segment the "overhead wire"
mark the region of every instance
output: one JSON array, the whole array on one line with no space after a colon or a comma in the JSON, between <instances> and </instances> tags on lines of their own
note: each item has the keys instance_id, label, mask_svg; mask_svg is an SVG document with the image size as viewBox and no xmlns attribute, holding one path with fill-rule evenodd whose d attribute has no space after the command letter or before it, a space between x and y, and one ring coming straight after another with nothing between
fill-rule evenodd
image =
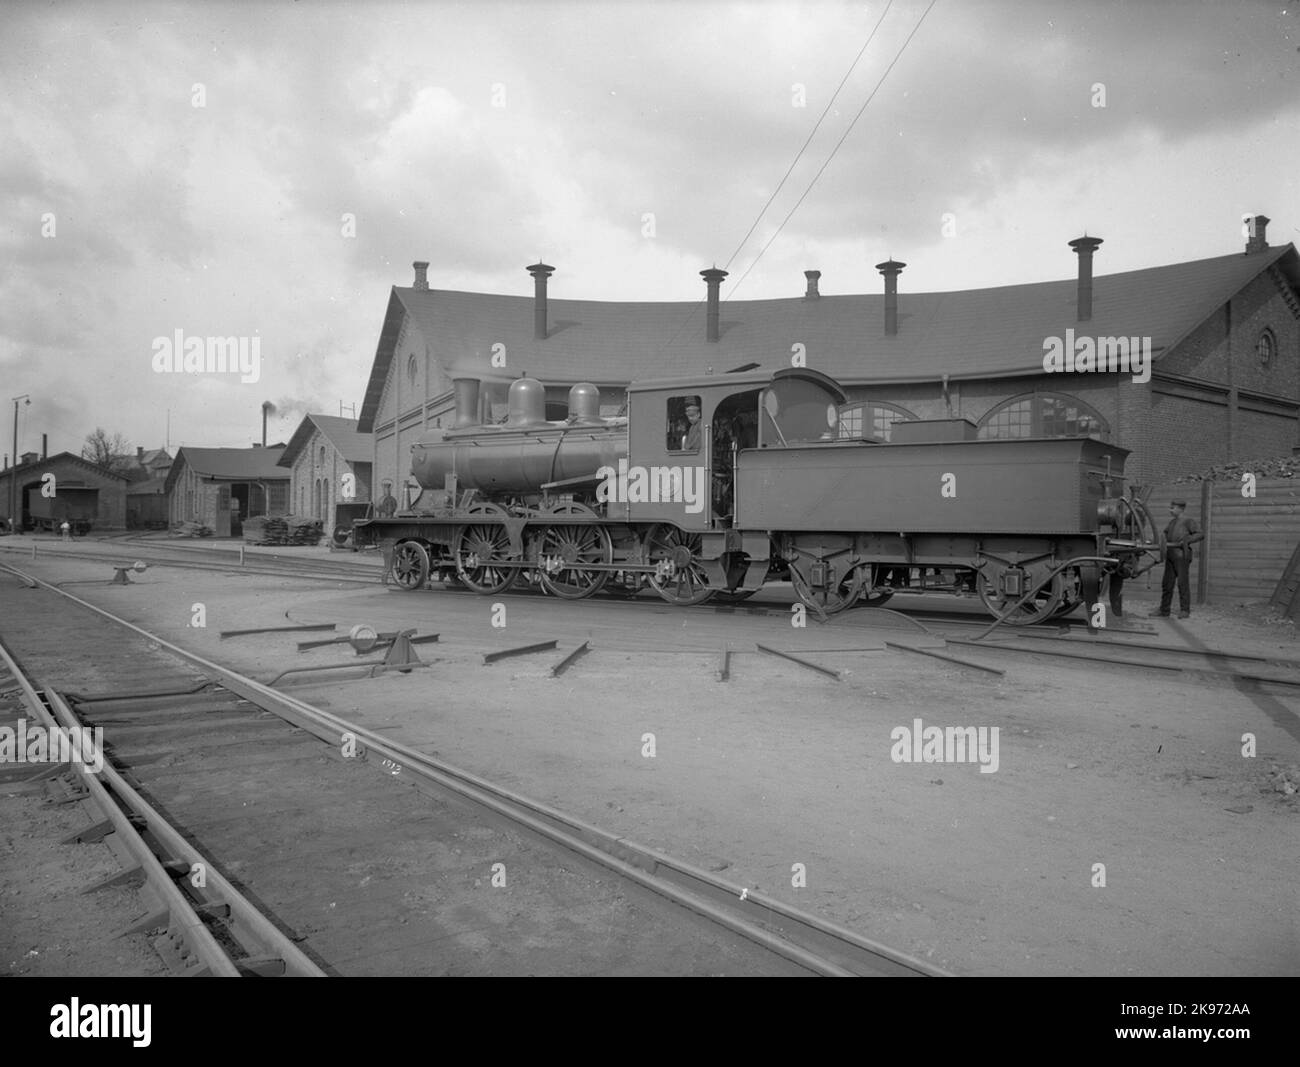
<instances>
[{"instance_id":1,"label":"overhead wire","mask_svg":"<svg viewBox=\"0 0 1300 1067\"><path fill-rule=\"evenodd\" d=\"M893 0L888 0L884 10L868 37L847 70L805 141L796 154L784 175L757 215L744 236L722 268L727 269L744 247L805 153L845 85L876 35L893 4ZM670 348L705 301L700 299L690 310L665 347Z\"/></svg>"},{"instance_id":2,"label":"overhead wire","mask_svg":"<svg viewBox=\"0 0 1300 1067\"><path fill-rule=\"evenodd\" d=\"M932 0L878 81L872 91L826 159L795 204L746 270L732 287L725 299L730 300L741 285L807 197L867 108L937 2Z\"/></svg>"}]
</instances>

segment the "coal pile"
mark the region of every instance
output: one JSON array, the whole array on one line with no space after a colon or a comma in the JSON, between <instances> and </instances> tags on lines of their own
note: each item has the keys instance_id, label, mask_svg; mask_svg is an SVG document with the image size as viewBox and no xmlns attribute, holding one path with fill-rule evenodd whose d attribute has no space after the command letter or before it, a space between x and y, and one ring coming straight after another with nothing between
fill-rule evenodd
<instances>
[{"instance_id":1,"label":"coal pile","mask_svg":"<svg viewBox=\"0 0 1300 1067\"><path fill-rule=\"evenodd\" d=\"M1174 480L1174 484L1205 481L1205 480L1239 482L1243 473L1253 473L1257 479L1270 478L1291 478L1300 477L1300 457L1288 455L1284 456L1219 464L1199 473L1182 476Z\"/></svg>"}]
</instances>

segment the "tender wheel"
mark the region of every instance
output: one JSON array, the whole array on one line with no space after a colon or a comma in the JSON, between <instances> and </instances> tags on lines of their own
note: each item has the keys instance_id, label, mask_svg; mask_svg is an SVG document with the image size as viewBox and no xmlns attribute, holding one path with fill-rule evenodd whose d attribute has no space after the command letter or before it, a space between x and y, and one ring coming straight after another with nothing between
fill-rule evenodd
<instances>
[{"instance_id":1,"label":"tender wheel","mask_svg":"<svg viewBox=\"0 0 1300 1067\"><path fill-rule=\"evenodd\" d=\"M1055 618L1063 617L1074 611L1083 601L1081 576L1077 567L1073 567L1059 575L1062 585L1061 601L1050 617Z\"/></svg>"},{"instance_id":2,"label":"tender wheel","mask_svg":"<svg viewBox=\"0 0 1300 1067\"><path fill-rule=\"evenodd\" d=\"M543 531L540 548L542 567L540 574L541 584L546 591L564 599L582 599L595 593L605 585L610 572L599 570L585 570L572 564L591 563L610 564L613 560L613 544L608 532L604 527L593 523L589 525L569 525L548 527ZM561 504L547 512L553 515L571 515L597 518L589 509L579 504ZM562 568L546 565L555 559L571 565Z\"/></svg>"},{"instance_id":3,"label":"tender wheel","mask_svg":"<svg viewBox=\"0 0 1300 1067\"><path fill-rule=\"evenodd\" d=\"M664 565L664 570L648 576L649 583L661 597L670 603L681 606L697 605L709 599L716 592L708 584L703 568L698 562L702 540L698 534L688 534L671 525L661 524L651 527L647 535L645 546L647 558L651 564Z\"/></svg>"},{"instance_id":4,"label":"tender wheel","mask_svg":"<svg viewBox=\"0 0 1300 1067\"><path fill-rule=\"evenodd\" d=\"M1052 580L1012 614L1008 615L1009 608L1021 598L1017 597L1009 598L1003 597L984 571L980 571L977 578L977 588L979 596L989 612L1009 625L1031 625L1042 622L1052 617L1060 609L1065 583L1061 574L1055 575Z\"/></svg>"},{"instance_id":5,"label":"tender wheel","mask_svg":"<svg viewBox=\"0 0 1300 1067\"><path fill-rule=\"evenodd\" d=\"M894 590L887 590L873 594L870 590L879 588L883 583L884 575L894 568L889 566L879 565L873 565L869 568L864 567L861 572L863 577L862 587L858 598L855 603L856 607L881 607L894 596Z\"/></svg>"},{"instance_id":6,"label":"tender wheel","mask_svg":"<svg viewBox=\"0 0 1300 1067\"><path fill-rule=\"evenodd\" d=\"M481 523L468 525L462 529L457 541L454 554L457 568L457 577L469 588L478 593L490 595L502 592L510 586L518 576L521 568L520 563L511 556L509 537L503 525ZM506 515L502 509L490 503L478 503L469 509L471 515Z\"/></svg>"},{"instance_id":7,"label":"tender wheel","mask_svg":"<svg viewBox=\"0 0 1300 1067\"><path fill-rule=\"evenodd\" d=\"M423 589L428 580L430 572L430 560L427 550L417 541L406 541L397 545L395 549L392 570L392 576L396 586L405 591L413 591Z\"/></svg>"},{"instance_id":8,"label":"tender wheel","mask_svg":"<svg viewBox=\"0 0 1300 1067\"><path fill-rule=\"evenodd\" d=\"M827 615L835 614L852 606L860 596L863 584L860 570L855 570L835 584L826 588L814 588L808 578L812 560L802 557L791 562L789 568L790 581L801 602L817 611Z\"/></svg>"}]
</instances>

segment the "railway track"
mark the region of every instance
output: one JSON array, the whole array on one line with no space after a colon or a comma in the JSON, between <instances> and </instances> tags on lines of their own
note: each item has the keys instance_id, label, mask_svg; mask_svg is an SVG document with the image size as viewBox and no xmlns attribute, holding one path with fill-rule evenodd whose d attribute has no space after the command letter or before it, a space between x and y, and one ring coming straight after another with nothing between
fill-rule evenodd
<instances>
[{"instance_id":1,"label":"railway track","mask_svg":"<svg viewBox=\"0 0 1300 1067\"><path fill-rule=\"evenodd\" d=\"M673 960L690 972L908 976L941 974L936 968L757 892L489 782L167 642L67 592L2 563L0 569L113 623L114 640L145 639L183 661L195 680L165 691L49 692L53 712L63 724L103 728L117 794L136 794L170 830L151 829L172 853L163 871L191 870L198 862L275 917L268 922L329 973L643 973L645 959ZM234 949L236 973L275 972L274 950L256 946ZM230 920L236 909L223 897L194 909L244 929L252 919ZM594 930L573 936L574 914L605 913ZM556 930L537 929L549 916Z\"/></svg>"},{"instance_id":2,"label":"railway track","mask_svg":"<svg viewBox=\"0 0 1300 1067\"><path fill-rule=\"evenodd\" d=\"M133 543L128 550L96 551L64 550L59 542L59 547L47 548L44 557L101 563L109 567L138 560L151 566L245 574L313 581L323 581L375 585L382 581L381 567L352 563L325 562L249 553L241 559L236 553L223 550L182 549L171 546L141 548ZM0 544L0 550L11 557L40 552L41 541L26 545Z\"/></svg>"},{"instance_id":3,"label":"railway track","mask_svg":"<svg viewBox=\"0 0 1300 1067\"><path fill-rule=\"evenodd\" d=\"M1300 661L1280 660L1214 649L1135 643L1126 638L1157 634L1155 627L1126 620L1124 627L1109 627L1104 636L1091 632L1082 616L1065 616L1030 627L1003 627L987 637L976 636L988 626L987 616L945 610L932 604L906 604L885 608L860 606L831 618L831 626L918 630L960 649L991 649L1020 656L1109 665L1225 681L1232 684L1274 684L1283 688L1297 688L1300 679L1238 668L1231 665L1298 667ZM296 557L248 555L242 565L230 551L202 546L166 546L163 553L140 553L138 558L158 566L305 580L374 585L382 578L377 564L305 560ZM786 618L789 608L778 586L765 590L760 599L731 603L711 603L691 609L671 608L648 592L641 598L660 609L728 615ZM624 595L608 595L581 602L585 610L618 611L614 605L629 598ZM59 557L108 562L108 554L56 551ZM440 595L482 599L470 590L448 587L437 589ZM510 597L542 598L546 595L537 588L512 588ZM683 651L687 647L675 642L663 651ZM773 593L781 603L769 603Z\"/></svg>"},{"instance_id":4,"label":"railway track","mask_svg":"<svg viewBox=\"0 0 1300 1067\"><path fill-rule=\"evenodd\" d=\"M109 840L123 870L90 889L131 882L138 884L147 911L126 932L157 934L152 944L174 973L185 976L276 976L321 977L325 972L278 928L130 783L127 775L109 761L87 760L85 749L77 749L78 758L49 764L25 776L25 782L42 782L48 795L60 803L83 803L92 810L89 824L72 838L81 844ZM0 685L16 688L32 733L38 726L47 736L81 736L86 722L56 690L40 688L0 640ZM2 725L15 727L21 716Z\"/></svg>"}]
</instances>

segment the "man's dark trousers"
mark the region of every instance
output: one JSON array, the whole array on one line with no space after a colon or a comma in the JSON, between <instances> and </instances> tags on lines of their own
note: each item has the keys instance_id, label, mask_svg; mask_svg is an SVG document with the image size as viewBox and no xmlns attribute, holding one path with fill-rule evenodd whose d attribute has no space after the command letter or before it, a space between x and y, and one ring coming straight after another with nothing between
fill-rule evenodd
<instances>
[{"instance_id":1,"label":"man's dark trousers","mask_svg":"<svg viewBox=\"0 0 1300 1067\"><path fill-rule=\"evenodd\" d=\"M1190 613L1191 603L1189 573L1193 553L1178 546L1167 546L1160 609L1160 614L1169 614L1176 581L1178 589L1181 611Z\"/></svg>"}]
</instances>

